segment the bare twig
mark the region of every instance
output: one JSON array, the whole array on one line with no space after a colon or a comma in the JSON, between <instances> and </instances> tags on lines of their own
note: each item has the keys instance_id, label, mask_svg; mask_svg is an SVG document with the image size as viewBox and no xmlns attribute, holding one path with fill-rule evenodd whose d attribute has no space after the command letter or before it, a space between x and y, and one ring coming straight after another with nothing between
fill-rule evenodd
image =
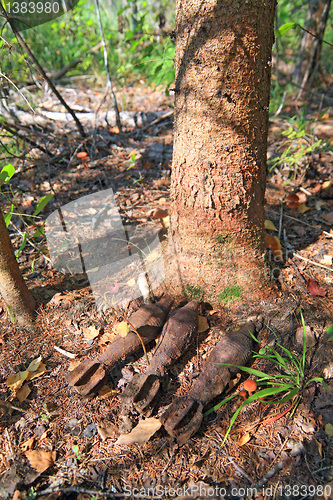
<instances>
[{"instance_id":1,"label":"bare twig","mask_svg":"<svg viewBox=\"0 0 333 500\"><path fill-rule=\"evenodd\" d=\"M327 266L321 264L306 258L295 252L296 253L293 253L294 256L302 260L311 264L312 265L322 268L331 272L333 272L333 268L331 268Z\"/></svg>"},{"instance_id":2,"label":"bare twig","mask_svg":"<svg viewBox=\"0 0 333 500\"><path fill-rule=\"evenodd\" d=\"M170 110L172 111L169 111L163 115L155 119L155 120L141 128L141 130L145 130L156 124L173 115L174 114L174 110Z\"/></svg>"},{"instance_id":3,"label":"bare twig","mask_svg":"<svg viewBox=\"0 0 333 500\"><path fill-rule=\"evenodd\" d=\"M57 346L54 346L54 350L55 350L59 353L71 359L75 359L76 358L76 354L71 353Z\"/></svg>"}]
</instances>

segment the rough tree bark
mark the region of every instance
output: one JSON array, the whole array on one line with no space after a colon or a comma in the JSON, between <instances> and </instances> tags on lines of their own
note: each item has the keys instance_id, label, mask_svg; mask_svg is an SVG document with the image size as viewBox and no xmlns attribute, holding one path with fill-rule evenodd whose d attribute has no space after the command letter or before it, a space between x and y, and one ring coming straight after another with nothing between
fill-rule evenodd
<instances>
[{"instance_id":1,"label":"rough tree bark","mask_svg":"<svg viewBox=\"0 0 333 500\"><path fill-rule=\"evenodd\" d=\"M0 292L5 302L9 316L12 322L25 327L32 327L34 318L35 302L24 281L14 254L8 231L5 224L2 214L0 210Z\"/></svg>"},{"instance_id":2,"label":"rough tree bark","mask_svg":"<svg viewBox=\"0 0 333 500\"><path fill-rule=\"evenodd\" d=\"M264 258L264 198L266 178L266 159L272 46L274 38L275 0L247 0L243 2L232 0L176 0L176 59L174 149L171 188L172 203L169 236L182 286L187 284L203 287L208 298L217 299L226 287L232 293L244 295L264 285L266 274Z\"/></svg>"}]
</instances>

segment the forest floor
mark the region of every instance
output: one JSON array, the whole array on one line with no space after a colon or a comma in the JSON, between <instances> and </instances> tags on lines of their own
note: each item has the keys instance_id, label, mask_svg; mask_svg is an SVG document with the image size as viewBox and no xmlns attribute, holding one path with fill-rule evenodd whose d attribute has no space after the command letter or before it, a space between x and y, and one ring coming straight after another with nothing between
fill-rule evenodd
<instances>
[{"instance_id":1,"label":"forest floor","mask_svg":"<svg viewBox=\"0 0 333 500\"><path fill-rule=\"evenodd\" d=\"M300 315L301 309L305 321L307 343L306 378L325 377L327 387L315 381L302 391L298 407L292 416L290 401L272 404L257 400L243 408L223 447L222 441L240 401L235 398L206 417L199 430L187 443L180 445L161 428L140 444L121 445L116 441L130 421L138 421L138 414L124 417L117 395L136 371L143 372L146 366L145 356L133 356L107 374L107 388L94 397L85 399L66 383L65 376L78 362L103 352L114 337L113 326L128 315L128 310L98 309L86 273L64 274L53 268L50 262L45 238L32 236L36 228L29 223L25 229L19 216L15 214L9 227L13 244L16 249L22 244L22 231L27 230L28 242L18 258L23 275L38 304L36 331L28 331L10 324L4 305L0 298L0 498L31 499L38 497L45 499L140 498L333 498L333 342L326 330L333 324L333 154L327 149L303 151L318 138L333 144L333 111L315 100L301 103L286 103L282 113L270 120L268 156L271 161L287 148L285 132L301 105L306 112L302 123L295 126L296 133L303 125L306 137L293 137L291 155L300 155L292 177L286 165L278 166L268 173L266 215L269 252L273 281L271 292L259 300L228 300L214 311L206 311L209 328L199 334L197 344L171 371L168 389L160 398L152 416L158 417L175 395L185 395L222 331L252 316L261 321L262 327L258 335L262 346L280 343L301 360L303 331ZM88 138L82 139L72 124L54 121L28 136L51 152L50 156L36 148L19 154L15 162L16 172L11 181L11 192L7 185L2 186L1 208L7 212L13 195L19 208L26 214L32 214L40 198L51 192L55 195L41 214L43 219L64 205L85 195L112 188L121 218L125 223L147 226L158 233L161 225L152 215L159 208L168 210L172 140L172 96L166 96L162 89L143 86L123 89L118 95L122 109L139 114L149 112L169 115L149 127L128 127L120 134L115 124L86 128ZM113 107L108 97L102 104L103 89L92 90L81 82L72 82L73 88L60 89L69 104L77 110L104 113ZM35 376L19 391L22 381L11 386L8 377L26 369L37 358L31 369ZM49 95L39 102L40 109L65 112ZM266 360L254 359L250 365L273 374L277 369ZM243 373L228 389L229 396L240 391L247 376ZM296 192L302 208L287 208L286 196ZM84 167L76 155L79 150L89 153L88 165ZM188 288L188 298L194 298L198 291ZM281 242L282 260L275 258ZM118 285L116 280L110 286L116 293ZM173 305L178 307L184 297ZM55 351L55 346L66 352Z\"/></svg>"}]
</instances>

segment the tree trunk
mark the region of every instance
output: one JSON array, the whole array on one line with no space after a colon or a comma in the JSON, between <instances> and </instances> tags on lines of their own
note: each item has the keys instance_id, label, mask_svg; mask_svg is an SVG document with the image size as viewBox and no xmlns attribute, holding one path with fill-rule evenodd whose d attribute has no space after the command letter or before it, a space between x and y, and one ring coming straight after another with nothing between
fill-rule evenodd
<instances>
[{"instance_id":1,"label":"tree trunk","mask_svg":"<svg viewBox=\"0 0 333 500\"><path fill-rule=\"evenodd\" d=\"M272 43L274 39L275 1L260 0L240 2L233 0L176 0L176 60L174 150L171 189L172 203L169 236L176 266L183 286L200 286L206 293L206 298L224 300L240 297L264 285L266 274L264 256L264 198L266 178L266 162Z\"/></svg>"},{"instance_id":2,"label":"tree trunk","mask_svg":"<svg viewBox=\"0 0 333 500\"><path fill-rule=\"evenodd\" d=\"M15 258L12 245L10 240L8 231L5 224L2 213L0 211L0 292L5 302L9 316L12 322L25 327L32 327L34 318L35 302L26 285L23 279L17 262Z\"/></svg>"},{"instance_id":3,"label":"tree trunk","mask_svg":"<svg viewBox=\"0 0 333 500\"><path fill-rule=\"evenodd\" d=\"M311 85L312 80L320 62L322 43L330 10L331 0L311 0L309 6L307 18L305 24L305 28L311 33L304 32L301 43L294 74L295 83L301 87L296 97L298 99L301 95L303 90L307 85Z\"/></svg>"}]
</instances>

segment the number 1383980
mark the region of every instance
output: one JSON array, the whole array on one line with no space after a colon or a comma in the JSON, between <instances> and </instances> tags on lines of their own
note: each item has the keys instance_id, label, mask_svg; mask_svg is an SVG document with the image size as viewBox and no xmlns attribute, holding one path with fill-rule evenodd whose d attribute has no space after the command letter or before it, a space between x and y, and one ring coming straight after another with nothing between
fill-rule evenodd
<instances>
[{"instance_id":1,"label":"number 1383980","mask_svg":"<svg viewBox=\"0 0 333 500\"><path fill-rule=\"evenodd\" d=\"M9 14L58 14L60 9L59 3L57 1L51 2L43 2L39 1L35 2L32 1L28 2L24 2L9 2L5 4L6 12Z\"/></svg>"}]
</instances>

